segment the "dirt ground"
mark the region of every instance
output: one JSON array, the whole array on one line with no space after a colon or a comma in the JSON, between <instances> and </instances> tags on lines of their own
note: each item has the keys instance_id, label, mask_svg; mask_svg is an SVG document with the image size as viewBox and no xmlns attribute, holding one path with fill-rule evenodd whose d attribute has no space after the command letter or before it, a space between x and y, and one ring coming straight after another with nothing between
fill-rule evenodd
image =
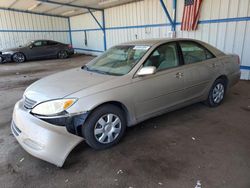
<instances>
[{"instance_id":1,"label":"dirt ground","mask_svg":"<svg viewBox=\"0 0 250 188\"><path fill-rule=\"evenodd\" d=\"M90 56L76 56L65 60L51 60L31 62L20 64L11 63L0 65L0 187L43 187L47 188L54 187L87 187L91 188L100 187L108 188L113 187L131 188L154 187L183 188L194 188L199 179L203 188L250 188L250 81L241 81L230 90L223 105L216 108L210 108L200 103L146 121L134 127L127 129L127 133L121 143L110 149L102 151L96 151L87 146L84 142L77 146L68 157L64 166L60 168L33 157L23 150L11 133L10 128L11 117L14 105L22 96L23 92L28 85L40 78L53 73L82 65L94 58Z\"/></svg>"}]
</instances>

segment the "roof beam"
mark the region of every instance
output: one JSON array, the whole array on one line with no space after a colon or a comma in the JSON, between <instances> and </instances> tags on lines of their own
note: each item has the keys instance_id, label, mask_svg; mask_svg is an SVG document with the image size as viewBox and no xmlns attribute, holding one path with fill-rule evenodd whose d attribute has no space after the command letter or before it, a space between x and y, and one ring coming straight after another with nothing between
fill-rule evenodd
<instances>
[{"instance_id":1,"label":"roof beam","mask_svg":"<svg viewBox=\"0 0 250 188\"><path fill-rule=\"evenodd\" d=\"M103 31L103 28L99 21L97 19L91 11L92 10L88 9L89 12L99 26Z\"/></svg>"},{"instance_id":2,"label":"roof beam","mask_svg":"<svg viewBox=\"0 0 250 188\"><path fill-rule=\"evenodd\" d=\"M43 12L44 13L50 12L60 8L64 6L60 5L59 6L49 9ZM72 0L74 1L70 1L69 3L72 3L78 0Z\"/></svg>"},{"instance_id":3,"label":"roof beam","mask_svg":"<svg viewBox=\"0 0 250 188\"><path fill-rule=\"evenodd\" d=\"M65 18L69 18L67 16L55 15L53 14L41 13L25 10L16 9L10 8L4 8L0 7L0 10L3 10L17 12L26 13L39 15L48 16L56 17Z\"/></svg>"},{"instance_id":4,"label":"roof beam","mask_svg":"<svg viewBox=\"0 0 250 188\"><path fill-rule=\"evenodd\" d=\"M58 5L71 7L78 8L89 9L94 10L101 11L104 9L100 9L86 6L75 5L67 3L62 3L49 0L36 0L44 3L48 3Z\"/></svg>"},{"instance_id":5,"label":"roof beam","mask_svg":"<svg viewBox=\"0 0 250 188\"><path fill-rule=\"evenodd\" d=\"M162 1L164 0L160 0L161 5L170 23L172 27L174 27L174 23L169 13L167 8L166 7L164 2Z\"/></svg>"},{"instance_id":6,"label":"roof beam","mask_svg":"<svg viewBox=\"0 0 250 188\"><path fill-rule=\"evenodd\" d=\"M8 8L12 8L17 2L19 0L14 0L8 7Z\"/></svg>"}]
</instances>

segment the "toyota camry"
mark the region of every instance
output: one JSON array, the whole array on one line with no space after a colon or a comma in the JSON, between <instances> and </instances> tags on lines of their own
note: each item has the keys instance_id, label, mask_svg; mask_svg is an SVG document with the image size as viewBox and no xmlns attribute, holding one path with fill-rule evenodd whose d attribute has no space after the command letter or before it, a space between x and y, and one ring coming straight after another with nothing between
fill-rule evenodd
<instances>
[{"instance_id":1,"label":"toyota camry","mask_svg":"<svg viewBox=\"0 0 250 188\"><path fill-rule=\"evenodd\" d=\"M84 139L90 147L96 149L106 149L118 143L124 135L126 128L137 124L145 120L176 109L195 103L203 101L210 107L216 107L222 104L226 93L240 78L240 64L238 55L226 54L205 42L189 39L156 39L130 42L114 46L98 57L81 67L58 73L44 78L30 85L23 94L23 98L17 102L14 108L13 117L11 128L14 135L22 147L32 155L61 167L71 150Z\"/></svg>"}]
</instances>

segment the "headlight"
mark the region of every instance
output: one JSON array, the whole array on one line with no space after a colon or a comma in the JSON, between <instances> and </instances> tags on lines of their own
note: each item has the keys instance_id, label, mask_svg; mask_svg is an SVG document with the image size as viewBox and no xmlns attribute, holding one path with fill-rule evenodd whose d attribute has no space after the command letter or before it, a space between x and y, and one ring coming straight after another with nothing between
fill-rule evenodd
<instances>
[{"instance_id":1,"label":"headlight","mask_svg":"<svg viewBox=\"0 0 250 188\"><path fill-rule=\"evenodd\" d=\"M10 51L6 52L2 52L3 55L10 54L12 54L12 52L8 52Z\"/></svg>"},{"instance_id":2,"label":"headlight","mask_svg":"<svg viewBox=\"0 0 250 188\"><path fill-rule=\"evenodd\" d=\"M73 105L77 100L78 99L56 99L58 100L54 100L43 102L35 106L31 111L31 113L38 115L48 116L53 115L57 115L63 112Z\"/></svg>"}]
</instances>

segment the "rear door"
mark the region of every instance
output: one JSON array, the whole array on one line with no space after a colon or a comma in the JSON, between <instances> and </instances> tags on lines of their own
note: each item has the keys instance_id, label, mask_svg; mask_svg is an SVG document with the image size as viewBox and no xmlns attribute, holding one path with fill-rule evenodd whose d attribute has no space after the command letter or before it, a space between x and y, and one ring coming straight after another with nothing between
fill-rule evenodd
<instances>
[{"instance_id":1,"label":"rear door","mask_svg":"<svg viewBox=\"0 0 250 188\"><path fill-rule=\"evenodd\" d=\"M155 74L141 77L134 77L132 85L133 96L136 116L138 121L145 119L166 110L168 108L178 104L182 102L185 94L184 89L183 70L183 66L180 66L179 52L176 43L172 42L159 46L149 57L143 65L144 66L154 66L157 68L157 72Z\"/></svg>"},{"instance_id":2,"label":"rear door","mask_svg":"<svg viewBox=\"0 0 250 188\"><path fill-rule=\"evenodd\" d=\"M60 43L53 41L47 41L46 50L45 48L46 52L47 50L48 56L52 57L56 57L58 53L60 50Z\"/></svg>"},{"instance_id":3,"label":"rear door","mask_svg":"<svg viewBox=\"0 0 250 188\"><path fill-rule=\"evenodd\" d=\"M191 41L180 41L179 44L183 56L185 71L184 76L186 92L186 101L191 100L200 97L205 94L205 93L210 85L212 80L216 77L217 73L217 68L219 68L220 64L215 56L208 50L205 47L198 43Z\"/></svg>"}]
</instances>

